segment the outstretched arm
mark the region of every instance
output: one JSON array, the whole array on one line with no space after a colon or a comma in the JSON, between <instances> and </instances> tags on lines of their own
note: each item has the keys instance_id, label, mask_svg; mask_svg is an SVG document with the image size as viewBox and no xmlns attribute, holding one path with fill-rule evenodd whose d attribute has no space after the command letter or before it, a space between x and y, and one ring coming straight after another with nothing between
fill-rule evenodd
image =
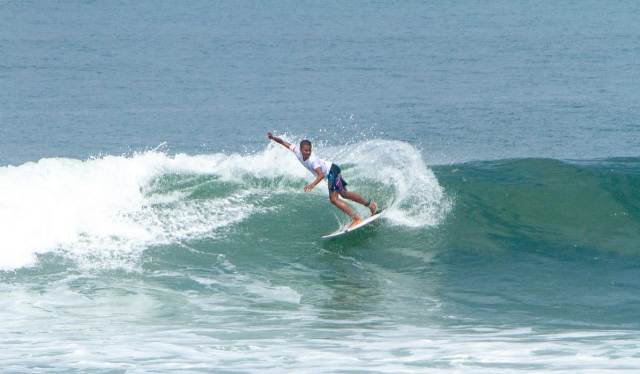
<instances>
[{"instance_id":1,"label":"outstretched arm","mask_svg":"<svg viewBox=\"0 0 640 374\"><path fill-rule=\"evenodd\" d=\"M275 142L280 144L285 147L285 148L290 149L291 144L276 136L274 136L270 131L269 133L268 131L267 136L270 140L276 141Z\"/></svg>"}]
</instances>

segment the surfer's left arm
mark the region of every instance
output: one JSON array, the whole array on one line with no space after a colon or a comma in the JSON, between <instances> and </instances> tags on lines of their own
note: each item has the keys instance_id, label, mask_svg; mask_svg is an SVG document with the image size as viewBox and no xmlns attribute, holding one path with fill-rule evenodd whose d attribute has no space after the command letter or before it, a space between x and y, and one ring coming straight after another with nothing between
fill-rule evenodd
<instances>
[{"instance_id":1,"label":"surfer's left arm","mask_svg":"<svg viewBox=\"0 0 640 374\"><path fill-rule=\"evenodd\" d=\"M275 136L270 132L268 132L267 135L268 139L272 140L288 149L292 148L291 147L291 144L276 136Z\"/></svg>"},{"instance_id":2,"label":"surfer's left arm","mask_svg":"<svg viewBox=\"0 0 640 374\"><path fill-rule=\"evenodd\" d=\"M320 167L317 167L316 169L315 167L316 177L314 181L304 187L304 192L308 192L314 189L318 183L323 180L325 176Z\"/></svg>"}]
</instances>

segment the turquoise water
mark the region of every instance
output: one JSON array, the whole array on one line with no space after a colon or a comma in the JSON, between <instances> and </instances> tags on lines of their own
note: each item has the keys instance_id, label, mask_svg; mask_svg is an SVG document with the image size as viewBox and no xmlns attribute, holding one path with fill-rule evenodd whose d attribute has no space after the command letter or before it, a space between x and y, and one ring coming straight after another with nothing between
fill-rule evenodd
<instances>
[{"instance_id":1,"label":"turquoise water","mask_svg":"<svg viewBox=\"0 0 640 374\"><path fill-rule=\"evenodd\" d=\"M0 161L0 359L6 372L122 373L193 372L576 372L637 371L640 366L640 247L640 161L636 147L640 139L638 5L634 2L470 2L451 4L413 2L353 3L165 2L110 3L78 2L0 2ZM267 142L265 132L274 130L291 142L309 136L318 155L339 163L351 189L375 198L387 211L381 223L338 240L319 240L347 220L328 200L324 187L304 194L310 175L286 149Z\"/></svg>"}]
</instances>

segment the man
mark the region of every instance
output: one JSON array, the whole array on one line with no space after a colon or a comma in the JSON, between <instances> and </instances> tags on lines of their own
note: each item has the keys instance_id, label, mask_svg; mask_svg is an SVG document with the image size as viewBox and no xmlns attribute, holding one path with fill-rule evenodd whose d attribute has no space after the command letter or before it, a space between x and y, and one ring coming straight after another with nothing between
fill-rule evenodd
<instances>
[{"instance_id":1,"label":"man","mask_svg":"<svg viewBox=\"0 0 640 374\"><path fill-rule=\"evenodd\" d=\"M305 192L309 192L326 177L328 184L329 196L331 203L337 207L350 217L352 221L349 227L352 227L361 222L361 218L352 210L350 206L339 198L339 196L358 203L368 207L372 215L376 214L377 205L374 201L365 199L357 193L346 190L347 182L341 177L341 169L337 164L323 160L312 153L312 143L308 140L302 140L298 146L289 143L269 132L267 134L268 138L292 151L303 165L317 177L304 187Z\"/></svg>"}]
</instances>

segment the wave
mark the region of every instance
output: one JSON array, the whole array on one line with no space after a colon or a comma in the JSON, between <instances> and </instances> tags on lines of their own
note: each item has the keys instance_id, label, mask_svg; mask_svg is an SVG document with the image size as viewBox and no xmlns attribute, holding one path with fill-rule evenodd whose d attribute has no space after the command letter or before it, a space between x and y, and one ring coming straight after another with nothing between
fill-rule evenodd
<instances>
[{"instance_id":1,"label":"wave","mask_svg":"<svg viewBox=\"0 0 640 374\"><path fill-rule=\"evenodd\" d=\"M250 154L234 154L172 155L159 151L150 151L123 156L106 156L88 159L49 158L16 166L0 167L0 225L3 229L0 245L0 269L7 270L36 265L42 254L60 255L85 267L137 269L145 249L165 245L186 246L186 242L194 240L229 240L239 230L262 230L275 237L292 236L290 220L303 218L313 224L296 226L306 237L315 238L335 228L347 219L328 203L326 188L318 187L309 195L301 189L312 177L287 150L270 143L264 150ZM633 254L639 253L640 229L640 158L581 161L564 161L549 159L517 159L473 162L428 167L418 149L402 141L371 140L340 147L319 146L314 151L324 158L339 162L352 190L376 199L386 209L384 246L396 242L399 248L412 252L464 249L479 251L530 250L556 254L578 249ZM365 207L354 207L365 215Z\"/></svg>"},{"instance_id":2,"label":"wave","mask_svg":"<svg viewBox=\"0 0 640 374\"><path fill-rule=\"evenodd\" d=\"M253 216L286 214L288 205L303 207L309 203L301 188L311 177L287 150L270 143L264 150L251 154L170 155L159 151L149 151L126 156L106 156L85 160L53 158L0 168L0 225L5 232L1 240L0 269L8 270L36 264L40 254L52 252L63 255L87 266L110 267L117 266L134 267L145 249L154 246L197 239L218 239L226 236L231 228ZM393 225L417 228L436 225L445 218L450 204L435 175L422 159L419 151L406 142L374 140L343 147L320 147L316 151L322 157L339 162L351 187L365 195L374 197L388 209L388 222ZM312 194L327 195L326 188L317 188ZM313 205L313 209L327 209L328 203L324 200L322 205ZM284 200L273 197L286 196Z\"/></svg>"}]
</instances>

